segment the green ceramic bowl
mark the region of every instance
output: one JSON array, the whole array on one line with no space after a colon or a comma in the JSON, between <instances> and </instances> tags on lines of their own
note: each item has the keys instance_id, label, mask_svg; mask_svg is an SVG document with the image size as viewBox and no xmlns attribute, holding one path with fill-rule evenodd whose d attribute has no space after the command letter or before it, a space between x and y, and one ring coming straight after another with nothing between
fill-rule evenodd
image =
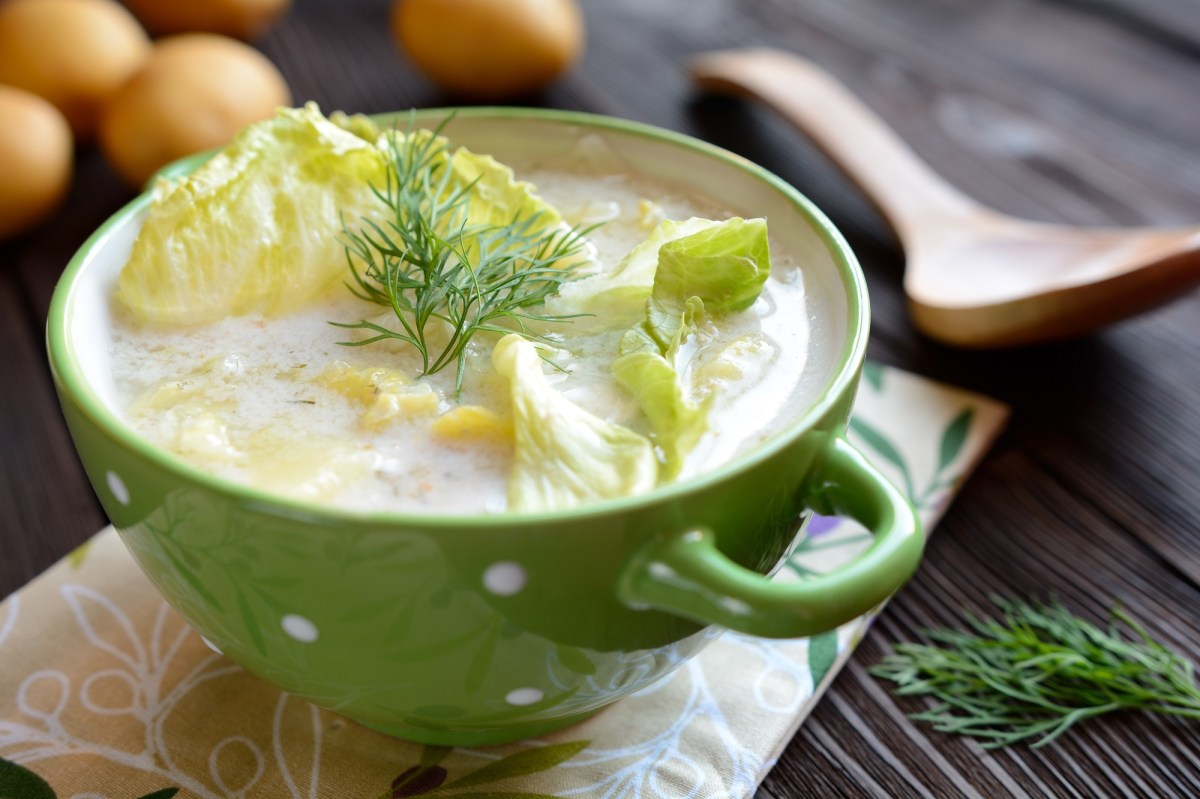
<instances>
[{"instance_id":1,"label":"green ceramic bowl","mask_svg":"<svg viewBox=\"0 0 1200 799\"><path fill-rule=\"evenodd\" d=\"M768 217L773 237L805 264L809 296L827 307L835 329L822 352L833 375L817 401L770 441L710 473L639 496L564 512L481 517L356 514L277 497L206 474L148 443L123 422L113 406L113 380L108 367L109 297L149 201L144 195L120 211L89 239L67 268L53 300L48 327L50 360L65 415L85 467L104 508L142 569L179 613L216 648L250 671L290 692L389 734L435 744L476 745L530 737L572 723L655 681L698 652L722 627L774 638L825 632L877 606L906 581L918 563L924 540L910 505L845 439L844 432L864 357L869 319L865 284L852 253L828 220L790 185L735 155L691 138L625 121L574 113L507 109L464 109L453 122L454 141L499 156L564 153L583 136L593 137L592 156L716 197L739 214ZM785 560L813 511L856 518L876 534L873 546L833 573L786 585L768 578ZM424 123L445 112L422 112Z\"/></svg>"}]
</instances>

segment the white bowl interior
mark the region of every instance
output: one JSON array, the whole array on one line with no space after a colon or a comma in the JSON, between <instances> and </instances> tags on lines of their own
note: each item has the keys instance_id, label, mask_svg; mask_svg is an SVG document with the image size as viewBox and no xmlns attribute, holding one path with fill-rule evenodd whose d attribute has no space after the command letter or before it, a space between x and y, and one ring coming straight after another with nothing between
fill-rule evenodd
<instances>
[{"instance_id":1,"label":"white bowl interior","mask_svg":"<svg viewBox=\"0 0 1200 799\"><path fill-rule=\"evenodd\" d=\"M71 298L72 302L66 321L70 347L86 380L101 402L114 414L120 414L111 363L112 298L119 272L128 259L144 217L144 209L107 228L88 254L80 269Z\"/></svg>"}]
</instances>

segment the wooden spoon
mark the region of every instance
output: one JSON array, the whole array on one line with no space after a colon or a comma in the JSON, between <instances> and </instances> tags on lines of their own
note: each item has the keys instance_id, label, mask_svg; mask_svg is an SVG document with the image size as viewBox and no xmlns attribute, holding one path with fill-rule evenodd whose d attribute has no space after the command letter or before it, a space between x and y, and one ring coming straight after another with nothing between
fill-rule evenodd
<instances>
[{"instance_id":1,"label":"wooden spoon","mask_svg":"<svg viewBox=\"0 0 1200 799\"><path fill-rule=\"evenodd\" d=\"M1200 227L1185 229L1084 228L1040 223L1003 215L972 200L937 176L874 114L828 73L793 54L768 48L710 53L695 57L690 66L693 79L705 90L748 96L768 104L815 141L873 201L895 230L907 254L905 288L915 325L932 337L957 346L981 348L1013 346L1080 335L1170 300L1200 283Z\"/></svg>"}]
</instances>

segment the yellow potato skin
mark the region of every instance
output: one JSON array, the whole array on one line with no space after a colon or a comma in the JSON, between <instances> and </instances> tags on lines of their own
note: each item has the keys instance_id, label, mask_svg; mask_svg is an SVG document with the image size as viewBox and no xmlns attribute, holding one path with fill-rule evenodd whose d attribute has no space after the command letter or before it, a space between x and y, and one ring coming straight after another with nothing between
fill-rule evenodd
<instances>
[{"instance_id":1,"label":"yellow potato skin","mask_svg":"<svg viewBox=\"0 0 1200 799\"><path fill-rule=\"evenodd\" d=\"M537 90L567 70L581 55L584 42L583 17L574 0L397 0L393 5L392 28L398 44L422 73L444 90L475 99L500 100Z\"/></svg>"},{"instance_id":2,"label":"yellow potato skin","mask_svg":"<svg viewBox=\"0 0 1200 799\"><path fill-rule=\"evenodd\" d=\"M86 140L93 134L102 108L111 97L142 64L150 53L150 41L136 19L123 7L112 0L7 0L0 4L0 83L25 89L44 98L56 106L69 122L77 140Z\"/></svg>"},{"instance_id":3,"label":"yellow potato skin","mask_svg":"<svg viewBox=\"0 0 1200 799\"><path fill-rule=\"evenodd\" d=\"M59 204L69 187L73 166L73 138L67 121L53 105L34 94L7 86L0 86L0 173L0 241L9 238L32 227L49 215Z\"/></svg>"},{"instance_id":4,"label":"yellow potato skin","mask_svg":"<svg viewBox=\"0 0 1200 799\"><path fill-rule=\"evenodd\" d=\"M266 32L291 6L291 0L124 0L125 4L152 33L167 34L190 32L212 32L242 39L254 39Z\"/></svg>"},{"instance_id":5,"label":"yellow potato skin","mask_svg":"<svg viewBox=\"0 0 1200 799\"><path fill-rule=\"evenodd\" d=\"M159 40L145 66L126 83L106 108L100 130L100 144L113 169L130 185L140 187L156 170L180 157L227 144L240 129L249 124L270 117L279 106L291 105L291 95L283 76L265 56L242 42L213 34L184 34Z\"/></svg>"}]
</instances>

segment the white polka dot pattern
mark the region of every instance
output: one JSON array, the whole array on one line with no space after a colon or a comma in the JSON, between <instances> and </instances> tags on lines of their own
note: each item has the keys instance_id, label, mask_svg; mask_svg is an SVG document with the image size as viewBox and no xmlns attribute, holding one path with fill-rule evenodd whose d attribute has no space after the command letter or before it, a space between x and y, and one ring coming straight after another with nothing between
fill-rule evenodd
<instances>
[{"instance_id":1,"label":"white polka dot pattern","mask_svg":"<svg viewBox=\"0 0 1200 799\"><path fill-rule=\"evenodd\" d=\"M513 690L506 695L505 699L508 704L516 706L524 706L534 704L541 701L544 697L544 693L540 690L535 688L526 687Z\"/></svg>"},{"instance_id":2,"label":"white polka dot pattern","mask_svg":"<svg viewBox=\"0 0 1200 799\"><path fill-rule=\"evenodd\" d=\"M312 621L302 616L294 614L288 614L282 618L281 625L285 633L294 639L303 643L312 643L319 637L319 630Z\"/></svg>"},{"instance_id":3,"label":"white polka dot pattern","mask_svg":"<svg viewBox=\"0 0 1200 799\"><path fill-rule=\"evenodd\" d=\"M128 505L130 501L130 494L122 478L113 471L106 472L106 482L109 489L114 498L122 505Z\"/></svg>"},{"instance_id":4,"label":"white polka dot pattern","mask_svg":"<svg viewBox=\"0 0 1200 799\"><path fill-rule=\"evenodd\" d=\"M501 561L493 564L487 568L483 575L483 585L490 593L500 596L510 596L519 593L527 583L527 575L525 570L520 564L510 561Z\"/></svg>"}]
</instances>

